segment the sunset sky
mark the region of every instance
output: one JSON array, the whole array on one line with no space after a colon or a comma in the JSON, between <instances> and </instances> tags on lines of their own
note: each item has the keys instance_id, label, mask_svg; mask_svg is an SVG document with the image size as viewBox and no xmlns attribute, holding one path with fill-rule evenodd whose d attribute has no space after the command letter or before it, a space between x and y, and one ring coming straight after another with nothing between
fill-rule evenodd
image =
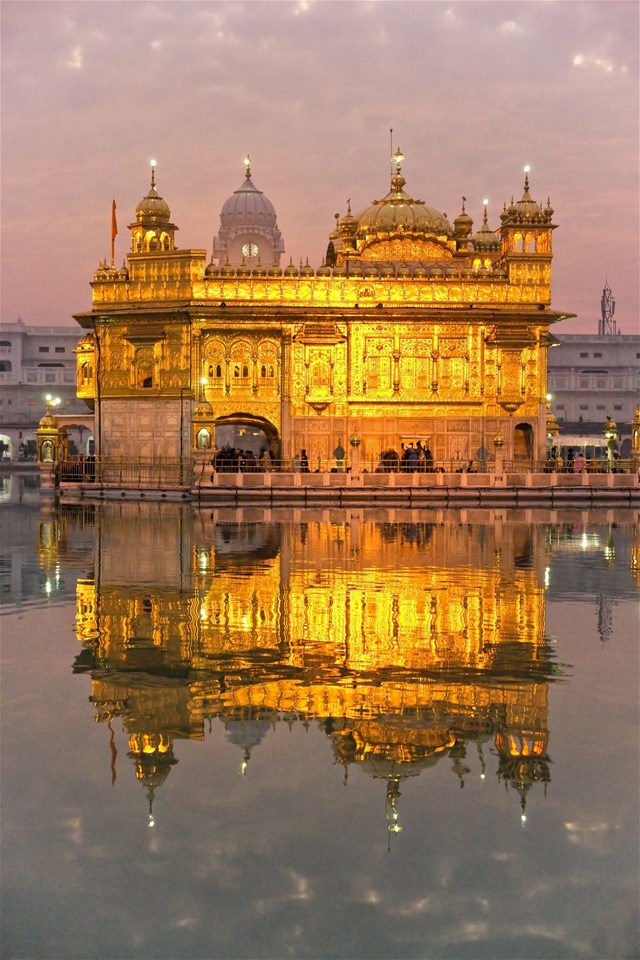
<instances>
[{"instance_id":1,"label":"sunset sky","mask_svg":"<svg viewBox=\"0 0 640 960\"><path fill-rule=\"evenodd\" d=\"M2 10L2 321L73 325L71 314L91 309L90 281L100 259L109 257L112 198L117 204L116 264L128 253L136 203L148 192L151 158L157 159L156 186L170 206L179 247L211 250L223 202L243 181L243 157L251 154L253 181L275 205L286 251L283 260L321 265L336 211L345 214L348 197L355 212L389 192L390 140L405 153L406 191L454 219L464 195L476 229L481 225L483 197L489 198L489 223L496 229L504 202L522 196L524 164L530 164L531 196L554 207L553 308L579 315L553 329L555 333L597 332L601 291L606 278L616 299L618 330L638 333L638 33L639 5L634 0L497 2L332 0L200 2L52 2L4 0Z\"/></svg>"}]
</instances>

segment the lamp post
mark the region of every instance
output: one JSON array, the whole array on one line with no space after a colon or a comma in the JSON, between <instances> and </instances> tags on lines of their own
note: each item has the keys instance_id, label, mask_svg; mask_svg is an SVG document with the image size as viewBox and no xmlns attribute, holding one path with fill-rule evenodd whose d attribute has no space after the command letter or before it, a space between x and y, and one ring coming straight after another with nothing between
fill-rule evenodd
<instances>
[{"instance_id":1,"label":"lamp post","mask_svg":"<svg viewBox=\"0 0 640 960\"><path fill-rule=\"evenodd\" d=\"M633 421L631 421L632 439L632 456L635 462L636 471L640 471L640 407L636 407L635 416Z\"/></svg>"},{"instance_id":2,"label":"lamp post","mask_svg":"<svg viewBox=\"0 0 640 960\"><path fill-rule=\"evenodd\" d=\"M495 475L502 475L503 470L502 451L505 442L504 437L500 434L495 436L493 441L495 449Z\"/></svg>"},{"instance_id":3,"label":"lamp post","mask_svg":"<svg viewBox=\"0 0 640 960\"><path fill-rule=\"evenodd\" d=\"M349 442L352 449L351 466L351 473L355 475L359 474L360 470L359 459L359 449L361 442L361 437L356 431L351 436Z\"/></svg>"},{"instance_id":4,"label":"lamp post","mask_svg":"<svg viewBox=\"0 0 640 960\"><path fill-rule=\"evenodd\" d=\"M617 439L617 426L616 422L612 420L611 416L607 414L607 420L604 427L604 434L607 444L608 473L612 471L612 466Z\"/></svg>"},{"instance_id":5,"label":"lamp post","mask_svg":"<svg viewBox=\"0 0 640 960\"><path fill-rule=\"evenodd\" d=\"M546 393L546 452L547 462L550 461L555 441L560 432L559 424L552 410L552 393Z\"/></svg>"}]
</instances>

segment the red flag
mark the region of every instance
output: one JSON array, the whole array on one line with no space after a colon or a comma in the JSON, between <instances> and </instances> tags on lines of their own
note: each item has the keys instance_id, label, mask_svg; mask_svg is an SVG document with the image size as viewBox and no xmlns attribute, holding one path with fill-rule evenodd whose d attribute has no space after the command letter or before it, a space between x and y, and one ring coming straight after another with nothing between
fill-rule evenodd
<instances>
[{"instance_id":1,"label":"red flag","mask_svg":"<svg viewBox=\"0 0 640 960\"><path fill-rule=\"evenodd\" d=\"M113 266L114 260L114 252L115 238L118 232L117 226L116 211L116 204L115 199L112 202L111 232L111 260Z\"/></svg>"}]
</instances>

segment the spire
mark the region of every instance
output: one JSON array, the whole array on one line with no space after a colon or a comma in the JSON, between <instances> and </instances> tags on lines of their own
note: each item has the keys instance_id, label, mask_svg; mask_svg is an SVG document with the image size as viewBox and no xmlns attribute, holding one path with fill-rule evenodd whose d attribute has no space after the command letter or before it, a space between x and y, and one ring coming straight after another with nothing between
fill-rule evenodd
<instances>
[{"instance_id":1,"label":"spire","mask_svg":"<svg viewBox=\"0 0 640 960\"><path fill-rule=\"evenodd\" d=\"M405 179L401 174L401 163L405 158L399 148L397 148L395 153L392 157L392 162L395 166L395 172L391 179L391 187L393 192L397 193L401 193L402 189L405 184Z\"/></svg>"},{"instance_id":2,"label":"spire","mask_svg":"<svg viewBox=\"0 0 640 960\"><path fill-rule=\"evenodd\" d=\"M400 796L399 783L399 777L393 777L387 781L386 804L386 813L387 825L389 834L401 832L402 828L399 823L399 816L397 808L397 802Z\"/></svg>"},{"instance_id":3,"label":"spire","mask_svg":"<svg viewBox=\"0 0 640 960\"><path fill-rule=\"evenodd\" d=\"M150 162L151 170L151 190L155 190L155 174L156 160L152 159Z\"/></svg>"},{"instance_id":4,"label":"spire","mask_svg":"<svg viewBox=\"0 0 640 960\"><path fill-rule=\"evenodd\" d=\"M251 177L251 159L249 154L247 154L244 159L245 171L245 176L248 181Z\"/></svg>"}]
</instances>

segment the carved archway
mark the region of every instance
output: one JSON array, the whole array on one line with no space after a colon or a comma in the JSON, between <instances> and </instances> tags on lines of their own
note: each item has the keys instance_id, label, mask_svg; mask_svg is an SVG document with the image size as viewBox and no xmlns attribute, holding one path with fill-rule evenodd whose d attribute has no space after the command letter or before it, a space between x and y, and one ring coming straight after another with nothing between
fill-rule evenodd
<instances>
[{"instance_id":1,"label":"carved archway","mask_svg":"<svg viewBox=\"0 0 640 960\"><path fill-rule=\"evenodd\" d=\"M219 449L226 445L239 449L251 449L255 454L259 454L261 447L267 447L275 459L279 459L281 455L281 439L276 428L271 422L264 418L244 412L239 412L220 417L215 420L215 446Z\"/></svg>"}]
</instances>

